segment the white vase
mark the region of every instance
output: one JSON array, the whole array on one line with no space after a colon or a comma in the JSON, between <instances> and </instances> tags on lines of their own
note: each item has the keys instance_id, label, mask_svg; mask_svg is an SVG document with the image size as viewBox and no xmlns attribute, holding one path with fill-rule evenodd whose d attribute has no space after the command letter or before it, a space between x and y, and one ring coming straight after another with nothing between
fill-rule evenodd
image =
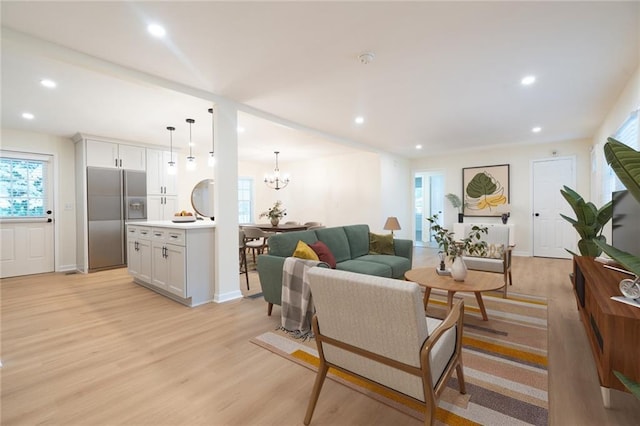
<instances>
[{"instance_id":1,"label":"white vase","mask_svg":"<svg viewBox=\"0 0 640 426\"><path fill-rule=\"evenodd\" d=\"M456 281L464 281L467 275L467 268L462 258L459 256L454 259L451 269L451 274L452 278Z\"/></svg>"},{"instance_id":2,"label":"white vase","mask_svg":"<svg viewBox=\"0 0 640 426\"><path fill-rule=\"evenodd\" d=\"M277 227L279 223L279 218L271 218L270 221L272 225L272 226Z\"/></svg>"}]
</instances>

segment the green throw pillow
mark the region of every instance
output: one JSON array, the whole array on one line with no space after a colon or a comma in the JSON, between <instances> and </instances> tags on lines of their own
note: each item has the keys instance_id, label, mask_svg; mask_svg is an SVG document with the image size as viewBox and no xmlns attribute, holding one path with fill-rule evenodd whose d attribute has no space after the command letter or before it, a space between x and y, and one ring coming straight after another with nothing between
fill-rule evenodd
<instances>
[{"instance_id":1,"label":"green throw pillow","mask_svg":"<svg viewBox=\"0 0 640 426\"><path fill-rule=\"evenodd\" d=\"M395 255L393 236L393 234L382 235L371 233L369 233L369 254L378 254Z\"/></svg>"}]
</instances>

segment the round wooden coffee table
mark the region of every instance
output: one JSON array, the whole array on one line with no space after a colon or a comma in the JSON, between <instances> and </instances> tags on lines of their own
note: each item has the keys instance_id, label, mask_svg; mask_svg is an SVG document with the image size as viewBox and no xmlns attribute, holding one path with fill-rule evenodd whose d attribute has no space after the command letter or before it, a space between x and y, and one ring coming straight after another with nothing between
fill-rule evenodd
<instances>
[{"instance_id":1,"label":"round wooden coffee table","mask_svg":"<svg viewBox=\"0 0 640 426\"><path fill-rule=\"evenodd\" d=\"M437 274L435 267L420 268L412 269L405 273L405 279L416 283L425 287L424 302L424 308L426 312L431 289L438 289L447 291L447 302L448 310L452 309L453 301L453 297L456 292L474 292L483 318L486 322L488 318L480 292L500 289L505 285L500 274L477 271L469 271L465 281L461 282L453 280L452 276L442 276Z\"/></svg>"}]
</instances>

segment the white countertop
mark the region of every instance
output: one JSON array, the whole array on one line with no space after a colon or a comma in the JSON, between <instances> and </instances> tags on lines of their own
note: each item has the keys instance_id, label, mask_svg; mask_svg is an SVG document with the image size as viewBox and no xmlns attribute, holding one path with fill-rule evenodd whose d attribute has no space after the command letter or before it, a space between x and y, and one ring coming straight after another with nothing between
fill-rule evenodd
<instances>
[{"instance_id":1,"label":"white countertop","mask_svg":"<svg viewBox=\"0 0 640 426\"><path fill-rule=\"evenodd\" d=\"M161 221L133 221L125 223L129 225L159 227L181 229L194 229L211 228L215 228L216 222L206 218L202 220L197 220L193 222L173 222L169 220Z\"/></svg>"}]
</instances>

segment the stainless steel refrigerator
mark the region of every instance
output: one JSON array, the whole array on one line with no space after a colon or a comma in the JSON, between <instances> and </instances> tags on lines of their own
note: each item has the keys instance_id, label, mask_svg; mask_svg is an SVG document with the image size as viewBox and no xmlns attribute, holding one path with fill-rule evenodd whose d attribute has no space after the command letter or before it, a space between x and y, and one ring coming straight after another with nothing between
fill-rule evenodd
<instances>
[{"instance_id":1,"label":"stainless steel refrigerator","mask_svg":"<svg viewBox=\"0 0 640 426\"><path fill-rule=\"evenodd\" d=\"M147 216L147 208L146 173L141 171L88 167L87 172L88 242L89 271L121 267L126 265L126 238L125 221L145 220Z\"/></svg>"}]
</instances>

